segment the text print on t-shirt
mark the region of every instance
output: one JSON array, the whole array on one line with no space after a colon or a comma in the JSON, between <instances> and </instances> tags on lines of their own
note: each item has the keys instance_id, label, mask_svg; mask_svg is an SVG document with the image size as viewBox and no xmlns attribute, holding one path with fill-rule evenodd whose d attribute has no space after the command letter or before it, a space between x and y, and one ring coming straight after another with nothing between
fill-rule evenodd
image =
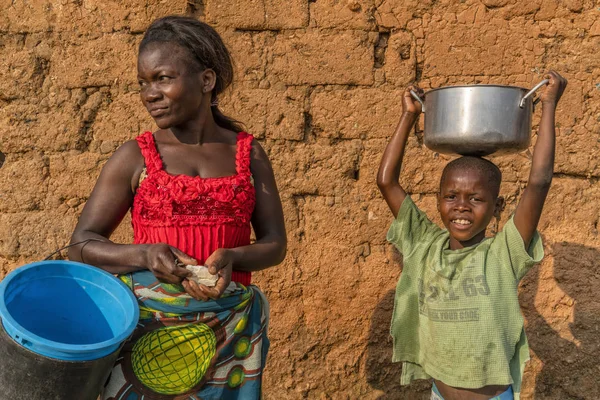
<instances>
[{"instance_id":1,"label":"text print on t-shirt","mask_svg":"<svg viewBox=\"0 0 600 400\"><path fill-rule=\"evenodd\" d=\"M443 287L437 284L431 283L425 284L422 278L419 281L419 312L433 321L444 322L465 322L478 321L480 317L479 307L463 308L456 308L461 298L472 298L478 296L489 296L490 290L484 275L479 275L474 277L464 277L460 282L457 289L453 288L452 281L446 281L448 284Z\"/></svg>"}]
</instances>

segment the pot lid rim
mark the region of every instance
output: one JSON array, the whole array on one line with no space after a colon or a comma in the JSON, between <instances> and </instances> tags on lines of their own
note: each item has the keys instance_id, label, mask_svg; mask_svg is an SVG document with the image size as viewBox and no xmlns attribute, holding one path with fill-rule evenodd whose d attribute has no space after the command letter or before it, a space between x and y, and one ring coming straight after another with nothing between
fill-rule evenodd
<instances>
[{"instance_id":1,"label":"pot lid rim","mask_svg":"<svg viewBox=\"0 0 600 400\"><path fill-rule=\"evenodd\" d=\"M493 84L474 84L472 85L459 85L447 86L431 89L426 92L425 91L425 95L432 92L447 89L466 88L489 87L493 87L511 89L516 89L523 90L527 93L530 89L518 86L503 85Z\"/></svg>"}]
</instances>

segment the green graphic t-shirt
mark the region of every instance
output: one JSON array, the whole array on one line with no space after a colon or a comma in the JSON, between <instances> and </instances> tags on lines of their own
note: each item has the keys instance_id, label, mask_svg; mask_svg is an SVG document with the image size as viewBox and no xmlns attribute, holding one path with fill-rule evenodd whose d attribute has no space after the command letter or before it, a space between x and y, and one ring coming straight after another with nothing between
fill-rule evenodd
<instances>
[{"instance_id":1,"label":"green graphic t-shirt","mask_svg":"<svg viewBox=\"0 0 600 400\"><path fill-rule=\"evenodd\" d=\"M390 330L394 341L393 362L403 362L401 384L408 384L414 379L426 379L432 377L454 387L477 388L489 385L511 384L518 400L524 365L529 359L529 349L523 326L523 319L518 300L518 283L530 268L543 259L543 248L539 234L535 234L527 251L511 217L496 237L485 239L477 245L457 250L449 250L449 233L430 221L407 195L386 237L403 254L403 270L396 288L394 311Z\"/></svg>"}]
</instances>

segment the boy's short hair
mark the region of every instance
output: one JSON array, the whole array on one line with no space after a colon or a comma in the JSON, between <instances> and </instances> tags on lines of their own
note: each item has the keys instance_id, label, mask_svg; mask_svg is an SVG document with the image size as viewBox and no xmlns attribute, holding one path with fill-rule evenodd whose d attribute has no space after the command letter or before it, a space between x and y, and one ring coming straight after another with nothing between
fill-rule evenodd
<instances>
[{"instance_id":1,"label":"boy's short hair","mask_svg":"<svg viewBox=\"0 0 600 400\"><path fill-rule=\"evenodd\" d=\"M500 189L500 185L502 180L502 175L500 169L492 162L484 158L473 156L463 156L452 161L447 164L444 169L440 181L440 190L448 173L453 170L461 170L476 171L484 175L489 183L489 188L492 193L494 198L498 197Z\"/></svg>"}]
</instances>

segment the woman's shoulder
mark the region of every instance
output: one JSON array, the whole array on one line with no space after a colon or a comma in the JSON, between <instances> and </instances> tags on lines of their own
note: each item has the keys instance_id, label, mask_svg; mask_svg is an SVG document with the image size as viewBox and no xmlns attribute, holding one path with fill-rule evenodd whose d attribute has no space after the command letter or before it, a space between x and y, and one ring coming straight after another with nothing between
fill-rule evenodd
<instances>
[{"instance_id":1,"label":"woman's shoulder","mask_svg":"<svg viewBox=\"0 0 600 400\"><path fill-rule=\"evenodd\" d=\"M139 146L135 139L126 142L119 146L115 152L111 156L104 167L119 174L132 175L140 172L143 168L145 162Z\"/></svg>"},{"instance_id":2,"label":"woman's shoulder","mask_svg":"<svg viewBox=\"0 0 600 400\"><path fill-rule=\"evenodd\" d=\"M111 158L118 158L116 159L125 158L131 159L133 160L138 159L143 160L143 156L140 148L139 139L137 138L135 139L129 140L125 142L120 146L117 149L113 154Z\"/></svg>"},{"instance_id":3,"label":"woman's shoulder","mask_svg":"<svg viewBox=\"0 0 600 400\"><path fill-rule=\"evenodd\" d=\"M123 180L129 182L134 193L139 185L139 180L145 166L145 160L137 140L133 139L125 142L115 151L108 161L105 167L110 171L113 176Z\"/></svg>"}]
</instances>

